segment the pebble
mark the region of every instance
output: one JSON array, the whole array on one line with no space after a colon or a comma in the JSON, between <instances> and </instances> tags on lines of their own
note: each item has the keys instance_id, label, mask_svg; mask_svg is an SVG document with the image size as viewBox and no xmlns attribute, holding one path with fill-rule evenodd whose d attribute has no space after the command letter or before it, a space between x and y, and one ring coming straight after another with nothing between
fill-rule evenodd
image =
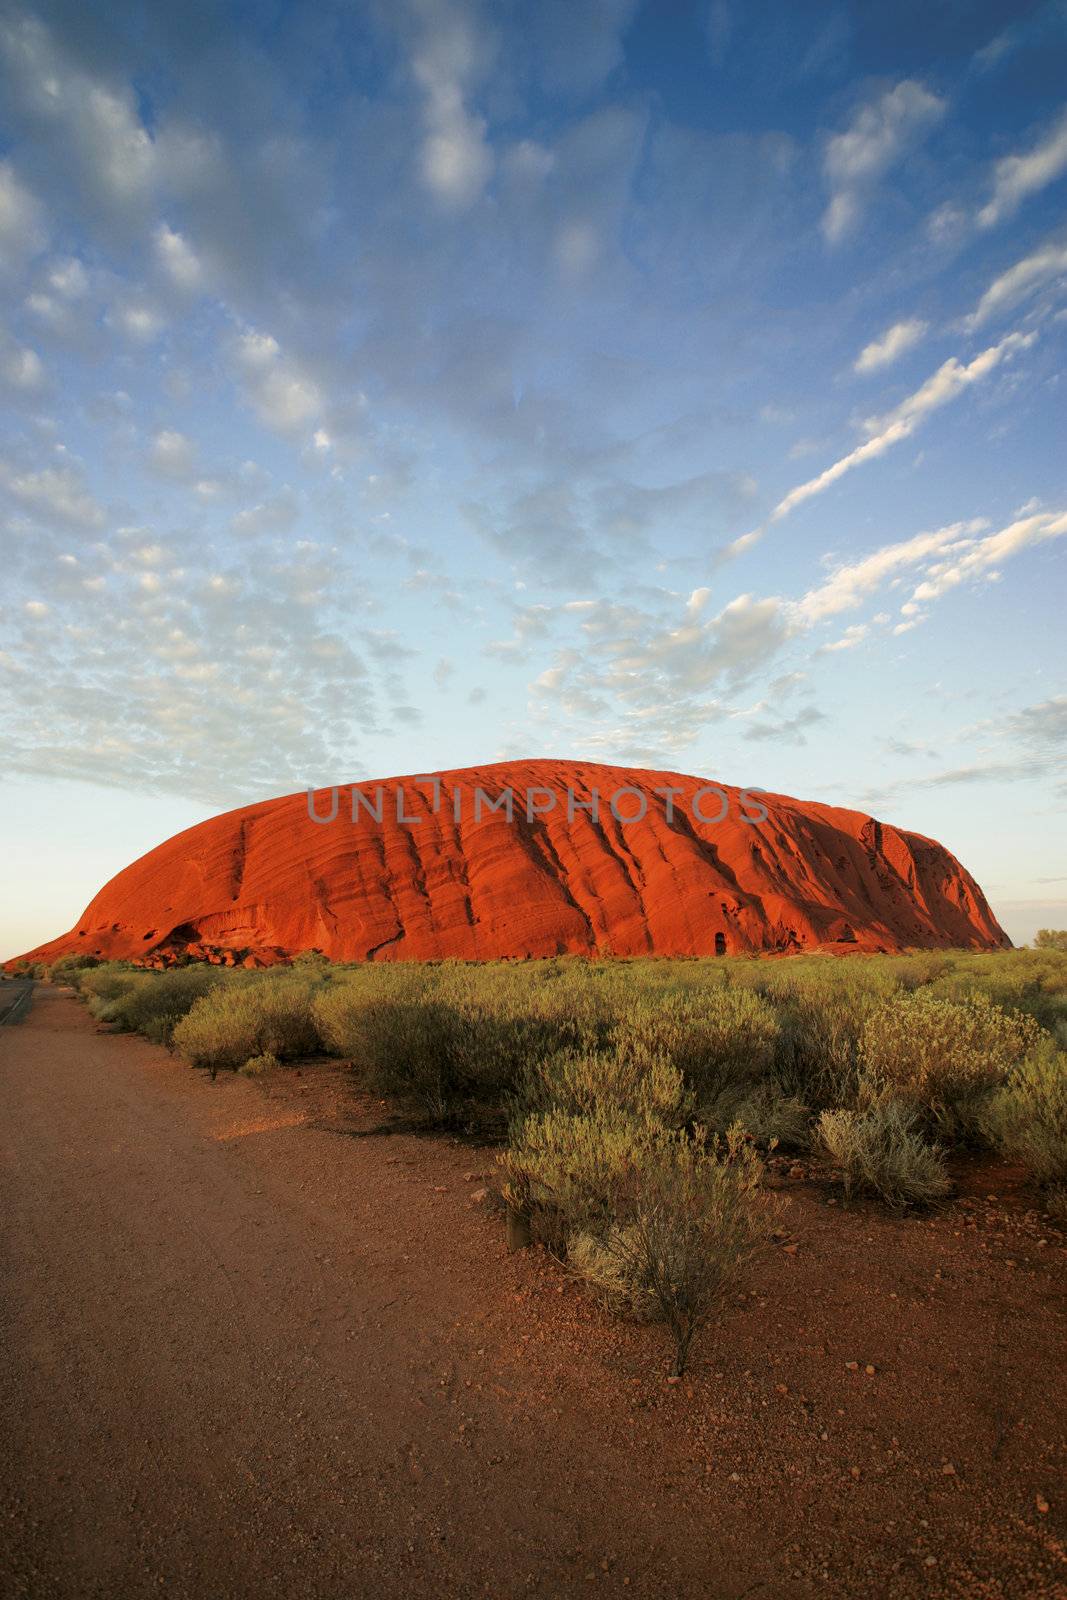
<instances>
[{"instance_id":1,"label":"pebble","mask_svg":"<svg viewBox=\"0 0 1067 1600\"><path fill-rule=\"evenodd\" d=\"M1042 1493L1038 1492L1035 1497L1035 1505L1038 1512L1042 1515L1048 1514L1050 1507L1048 1501Z\"/></svg>"}]
</instances>

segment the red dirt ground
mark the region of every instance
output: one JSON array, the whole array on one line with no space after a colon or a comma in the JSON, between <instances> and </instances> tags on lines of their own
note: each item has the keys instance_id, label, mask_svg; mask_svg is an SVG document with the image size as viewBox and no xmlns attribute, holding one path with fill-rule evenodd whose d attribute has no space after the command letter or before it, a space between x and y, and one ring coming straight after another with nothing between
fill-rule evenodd
<instances>
[{"instance_id":1,"label":"red dirt ground","mask_svg":"<svg viewBox=\"0 0 1067 1600\"><path fill-rule=\"evenodd\" d=\"M228 813L177 835L128 867L101 890L72 931L29 954L45 961L73 952L162 963L181 954L258 963L316 948L334 960L533 957L570 953L692 955L823 948L896 951L910 947L1000 948L1009 944L974 880L943 846L855 811L761 794L766 819L751 822L758 799L730 786L713 793L704 779L582 762L525 761L443 773L437 799L428 781L394 779L340 789L334 822L311 821L305 794L289 796ZM492 801L513 794L513 821L477 797L479 790ZM315 814L330 817L333 791L319 791ZM527 796L533 806L553 807L527 821ZM598 817L586 808L598 791Z\"/></svg>"},{"instance_id":2,"label":"red dirt ground","mask_svg":"<svg viewBox=\"0 0 1067 1600\"><path fill-rule=\"evenodd\" d=\"M671 1386L662 1332L613 1320L540 1250L508 1256L498 1216L474 1197L494 1170L492 1152L404 1134L365 1136L383 1111L359 1098L337 1063L213 1083L140 1039L103 1036L74 998L42 989L26 1022L0 1031L0 1215L4 1216L4 1363L0 1364L2 1594L40 1600L134 1600L163 1593L189 1600L617 1594L682 1600L880 1596L892 1600L1048 1600L1065 1594L1065 1240L1011 1170L966 1168L963 1198L931 1216L899 1219L868 1205L845 1208L806 1168L779 1170L783 1233L698 1348L690 1377Z\"/></svg>"}]
</instances>

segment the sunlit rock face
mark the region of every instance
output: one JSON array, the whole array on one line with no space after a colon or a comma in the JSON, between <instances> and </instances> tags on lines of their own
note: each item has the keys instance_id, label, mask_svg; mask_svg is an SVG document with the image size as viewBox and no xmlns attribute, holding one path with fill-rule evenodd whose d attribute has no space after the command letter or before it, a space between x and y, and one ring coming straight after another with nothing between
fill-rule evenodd
<instances>
[{"instance_id":1,"label":"sunlit rock face","mask_svg":"<svg viewBox=\"0 0 1067 1600\"><path fill-rule=\"evenodd\" d=\"M311 948L342 961L548 957L556 954L702 956L827 948L837 952L949 947L992 949L1009 945L975 880L941 844L843 808L715 784L712 779L570 761L530 760L347 786L264 801L211 819L160 844L105 885L70 932L28 954L49 960L74 951L165 965L184 955L258 966Z\"/></svg>"}]
</instances>

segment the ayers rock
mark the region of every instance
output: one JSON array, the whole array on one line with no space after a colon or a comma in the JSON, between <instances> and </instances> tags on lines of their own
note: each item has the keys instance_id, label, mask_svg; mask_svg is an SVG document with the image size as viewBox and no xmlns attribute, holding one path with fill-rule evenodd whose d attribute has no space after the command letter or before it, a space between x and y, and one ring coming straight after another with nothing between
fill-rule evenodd
<instances>
[{"instance_id":1,"label":"ayers rock","mask_svg":"<svg viewBox=\"0 0 1067 1600\"><path fill-rule=\"evenodd\" d=\"M722 786L716 793L705 779L577 761L531 759L440 773L437 793L428 781L389 779L316 792L315 814L328 818L337 795L335 820L312 821L306 793L290 795L234 810L177 834L126 868L102 888L71 932L28 954L47 961L74 951L164 964L184 954L256 965L313 948L336 960L543 957L564 953L683 956L830 949L892 952L911 947L1001 948L1009 944L974 879L941 844L847 809ZM515 798L512 822L504 814L509 789ZM599 817L584 808L598 791Z\"/></svg>"}]
</instances>

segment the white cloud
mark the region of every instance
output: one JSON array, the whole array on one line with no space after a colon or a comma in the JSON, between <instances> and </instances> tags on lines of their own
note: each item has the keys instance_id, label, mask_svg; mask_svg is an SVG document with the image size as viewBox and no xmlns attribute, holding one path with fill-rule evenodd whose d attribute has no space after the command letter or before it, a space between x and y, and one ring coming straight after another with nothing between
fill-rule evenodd
<instances>
[{"instance_id":1,"label":"white cloud","mask_svg":"<svg viewBox=\"0 0 1067 1600\"><path fill-rule=\"evenodd\" d=\"M879 99L859 108L848 129L827 140L823 164L832 195L821 224L828 243L836 244L853 231L877 182L945 112L945 102L914 80L903 80Z\"/></svg>"},{"instance_id":2,"label":"white cloud","mask_svg":"<svg viewBox=\"0 0 1067 1600\"><path fill-rule=\"evenodd\" d=\"M885 331L882 335L865 346L854 363L854 370L860 374L866 374L886 368L919 342L928 330L928 323L919 319L913 318L898 322Z\"/></svg>"},{"instance_id":3,"label":"white cloud","mask_svg":"<svg viewBox=\"0 0 1067 1600\"><path fill-rule=\"evenodd\" d=\"M154 143L139 119L132 89L117 90L72 64L54 37L37 18L18 14L0 28L0 48L10 63L22 97L40 123L61 129L73 156L97 190L120 204L145 194L152 179L155 156Z\"/></svg>"},{"instance_id":4,"label":"white cloud","mask_svg":"<svg viewBox=\"0 0 1067 1600\"><path fill-rule=\"evenodd\" d=\"M280 433L291 435L305 429L321 411L323 400L319 387L294 361L284 356L276 339L271 335L252 330L238 337L235 353L235 362L249 401L267 426Z\"/></svg>"},{"instance_id":5,"label":"white cloud","mask_svg":"<svg viewBox=\"0 0 1067 1600\"><path fill-rule=\"evenodd\" d=\"M856 608L866 598L903 570L917 566L968 540L988 525L982 518L966 522L958 522L882 547L859 561L838 567L825 582L808 591L800 600L791 604L792 615L800 625L807 627L847 610Z\"/></svg>"},{"instance_id":6,"label":"white cloud","mask_svg":"<svg viewBox=\"0 0 1067 1600\"><path fill-rule=\"evenodd\" d=\"M0 333L0 380L10 388L29 394L41 391L46 385L45 368L38 354L32 349L22 345Z\"/></svg>"},{"instance_id":7,"label":"white cloud","mask_svg":"<svg viewBox=\"0 0 1067 1600\"><path fill-rule=\"evenodd\" d=\"M777 504L764 524L733 541L727 548L727 555L739 555L758 542L769 526L783 519L799 505L824 491L856 467L881 456L893 446L912 436L927 415L952 401L966 389L985 378L1001 364L1032 345L1038 335L1013 332L975 357L966 366L955 357L950 358L917 390L886 415L868 419L863 426L869 438L817 476L793 488Z\"/></svg>"},{"instance_id":8,"label":"white cloud","mask_svg":"<svg viewBox=\"0 0 1067 1600\"><path fill-rule=\"evenodd\" d=\"M1035 745L1039 750L1046 750L1051 744L1067 744L1067 695L1060 694L1043 702L1022 708L1005 719L1007 731L1027 743Z\"/></svg>"},{"instance_id":9,"label":"white cloud","mask_svg":"<svg viewBox=\"0 0 1067 1600\"><path fill-rule=\"evenodd\" d=\"M999 160L995 165L993 175L993 193L988 203L979 211L977 219L980 226L986 229L1009 217L1028 196L1043 189L1067 171L1067 110L1043 139L1026 155L1012 155Z\"/></svg>"},{"instance_id":10,"label":"white cloud","mask_svg":"<svg viewBox=\"0 0 1067 1600\"><path fill-rule=\"evenodd\" d=\"M295 497L289 488L284 488L279 494L266 501L240 511L231 519L231 530L237 534L247 536L290 531L296 521L299 508Z\"/></svg>"},{"instance_id":11,"label":"white cloud","mask_svg":"<svg viewBox=\"0 0 1067 1600\"><path fill-rule=\"evenodd\" d=\"M43 247L45 236L43 207L19 179L9 161L0 161L0 269L12 268L20 265Z\"/></svg>"},{"instance_id":12,"label":"white cloud","mask_svg":"<svg viewBox=\"0 0 1067 1600\"><path fill-rule=\"evenodd\" d=\"M1067 243L1048 242L997 277L983 295L966 324L971 329L977 328L992 317L1012 308L1028 295L1067 272Z\"/></svg>"},{"instance_id":13,"label":"white cloud","mask_svg":"<svg viewBox=\"0 0 1067 1600\"><path fill-rule=\"evenodd\" d=\"M958 243L969 227L969 216L960 205L948 200L938 207L927 219L926 228L927 237L933 245L940 248L953 246Z\"/></svg>"},{"instance_id":14,"label":"white cloud","mask_svg":"<svg viewBox=\"0 0 1067 1600\"><path fill-rule=\"evenodd\" d=\"M107 315L107 322L137 343L148 343L155 339L165 327L165 319L155 307L144 301L134 300L121 303L111 308Z\"/></svg>"},{"instance_id":15,"label":"white cloud","mask_svg":"<svg viewBox=\"0 0 1067 1600\"><path fill-rule=\"evenodd\" d=\"M845 632L839 639L825 645L823 649L829 652L838 652L853 648L860 644L868 636L869 628L868 624L855 624L846 628Z\"/></svg>"},{"instance_id":16,"label":"white cloud","mask_svg":"<svg viewBox=\"0 0 1067 1600\"><path fill-rule=\"evenodd\" d=\"M551 700L554 719L561 714L584 722L582 738L589 747L626 751L626 759L657 760L657 753L685 749L713 721L762 713L805 677L796 671L777 678L755 706L731 705L725 697L761 678L784 649L841 612L856 609L880 589L921 579L895 625L886 609L850 625L813 653L822 657L857 649L880 628L898 637L925 623L927 603L967 578L987 578L1015 555L1040 542L1067 533L1067 513L1041 513L989 535L984 518L958 522L877 549L859 561L842 566L798 599L741 594L710 616L708 588L695 589L687 597L660 592L661 604L649 608L603 600L568 601L545 622L567 627L547 665L540 663L529 686L535 703ZM746 739L802 739L804 729L823 719L810 705L791 718L758 721ZM614 729L606 719L613 709L622 719Z\"/></svg>"},{"instance_id":17,"label":"white cloud","mask_svg":"<svg viewBox=\"0 0 1067 1600\"><path fill-rule=\"evenodd\" d=\"M179 481L187 481L196 473L196 455L195 448L189 439L176 430L162 430L155 435L148 457L153 469L163 476Z\"/></svg>"},{"instance_id":18,"label":"white cloud","mask_svg":"<svg viewBox=\"0 0 1067 1600\"><path fill-rule=\"evenodd\" d=\"M89 282L88 275L82 262L76 257L59 258L52 262L47 273L47 282L51 290L65 300L76 300L81 298L88 292Z\"/></svg>"},{"instance_id":19,"label":"white cloud","mask_svg":"<svg viewBox=\"0 0 1067 1600\"><path fill-rule=\"evenodd\" d=\"M42 521L52 521L87 530L99 529L104 523L104 513L87 488L81 474L74 467L47 468L34 472L17 472L0 462L0 485L23 507Z\"/></svg>"},{"instance_id":20,"label":"white cloud","mask_svg":"<svg viewBox=\"0 0 1067 1600\"><path fill-rule=\"evenodd\" d=\"M967 388L988 376L1004 359L1010 359L1018 352L1030 348L1036 337L1035 333L1023 334L1013 332L963 365L956 357L949 358L921 387L884 417L870 419L863 425L874 440L890 434L903 425L909 434L927 414L950 402Z\"/></svg>"},{"instance_id":21,"label":"white cloud","mask_svg":"<svg viewBox=\"0 0 1067 1600\"><path fill-rule=\"evenodd\" d=\"M426 134L421 148L419 167L423 182L441 204L459 210L470 206L482 192L493 171L494 159L486 137L485 119L471 113L465 101L470 88L486 68L487 56L485 37L479 38L476 21L456 5L419 6L422 20L421 33L412 62L412 74L423 93Z\"/></svg>"},{"instance_id":22,"label":"white cloud","mask_svg":"<svg viewBox=\"0 0 1067 1600\"><path fill-rule=\"evenodd\" d=\"M46 266L37 280L38 286L26 296L25 305L27 310L53 333L67 338L86 330L82 314L89 287L89 277L81 261L76 258L57 258Z\"/></svg>"},{"instance_id":23,"label":"white cloud","mask_svg":"<svg viewBox=\"0 0 1067 1600\"><path fill-rule=\"evenodd\" d=\"M776 506L766 524L734 541L727 551L732 554L741 553L759 540L769 525L781 520L800 504L824 491L856 467L883 454L893 446L910 437L928 414L950 402L966 389L987 376L1004 360L1031 346L1037 336L1033 333L1025 335L1013 332L963 366L955 356L949 359L914 393L884 417L870 419L864 424L869 438L816 477L792 489Z\"/></svg>"},{"instance_id":24,"label":"white cloud","mask_svg":"<svg viewBox=\"0 0 1067 1600\"><path fill-rule=\"evenodd\" d=\"M1002 563L1029 547L1067 534L1067 513L1041 513L1014 522L998 532L967 544L959 551L952 552L948 560L933 563L928 570L928 576L913 592L912 601L925 603L935 599L969 579L993 576Z\"/></svg>"},{"instance_id":25,"label":"white cloud","mask_svg":"<svg viewBox=\"0 0 1067 1600\"><path fill-rule=\"evenodd\" d=\"M176 287L184 291L193 291L200 287L203 277L202 266L195 252L181 233L172 229L165 223L161 223L154 233L154 244L157 257L163 270Z\"/></svg>"}]
</instances>

